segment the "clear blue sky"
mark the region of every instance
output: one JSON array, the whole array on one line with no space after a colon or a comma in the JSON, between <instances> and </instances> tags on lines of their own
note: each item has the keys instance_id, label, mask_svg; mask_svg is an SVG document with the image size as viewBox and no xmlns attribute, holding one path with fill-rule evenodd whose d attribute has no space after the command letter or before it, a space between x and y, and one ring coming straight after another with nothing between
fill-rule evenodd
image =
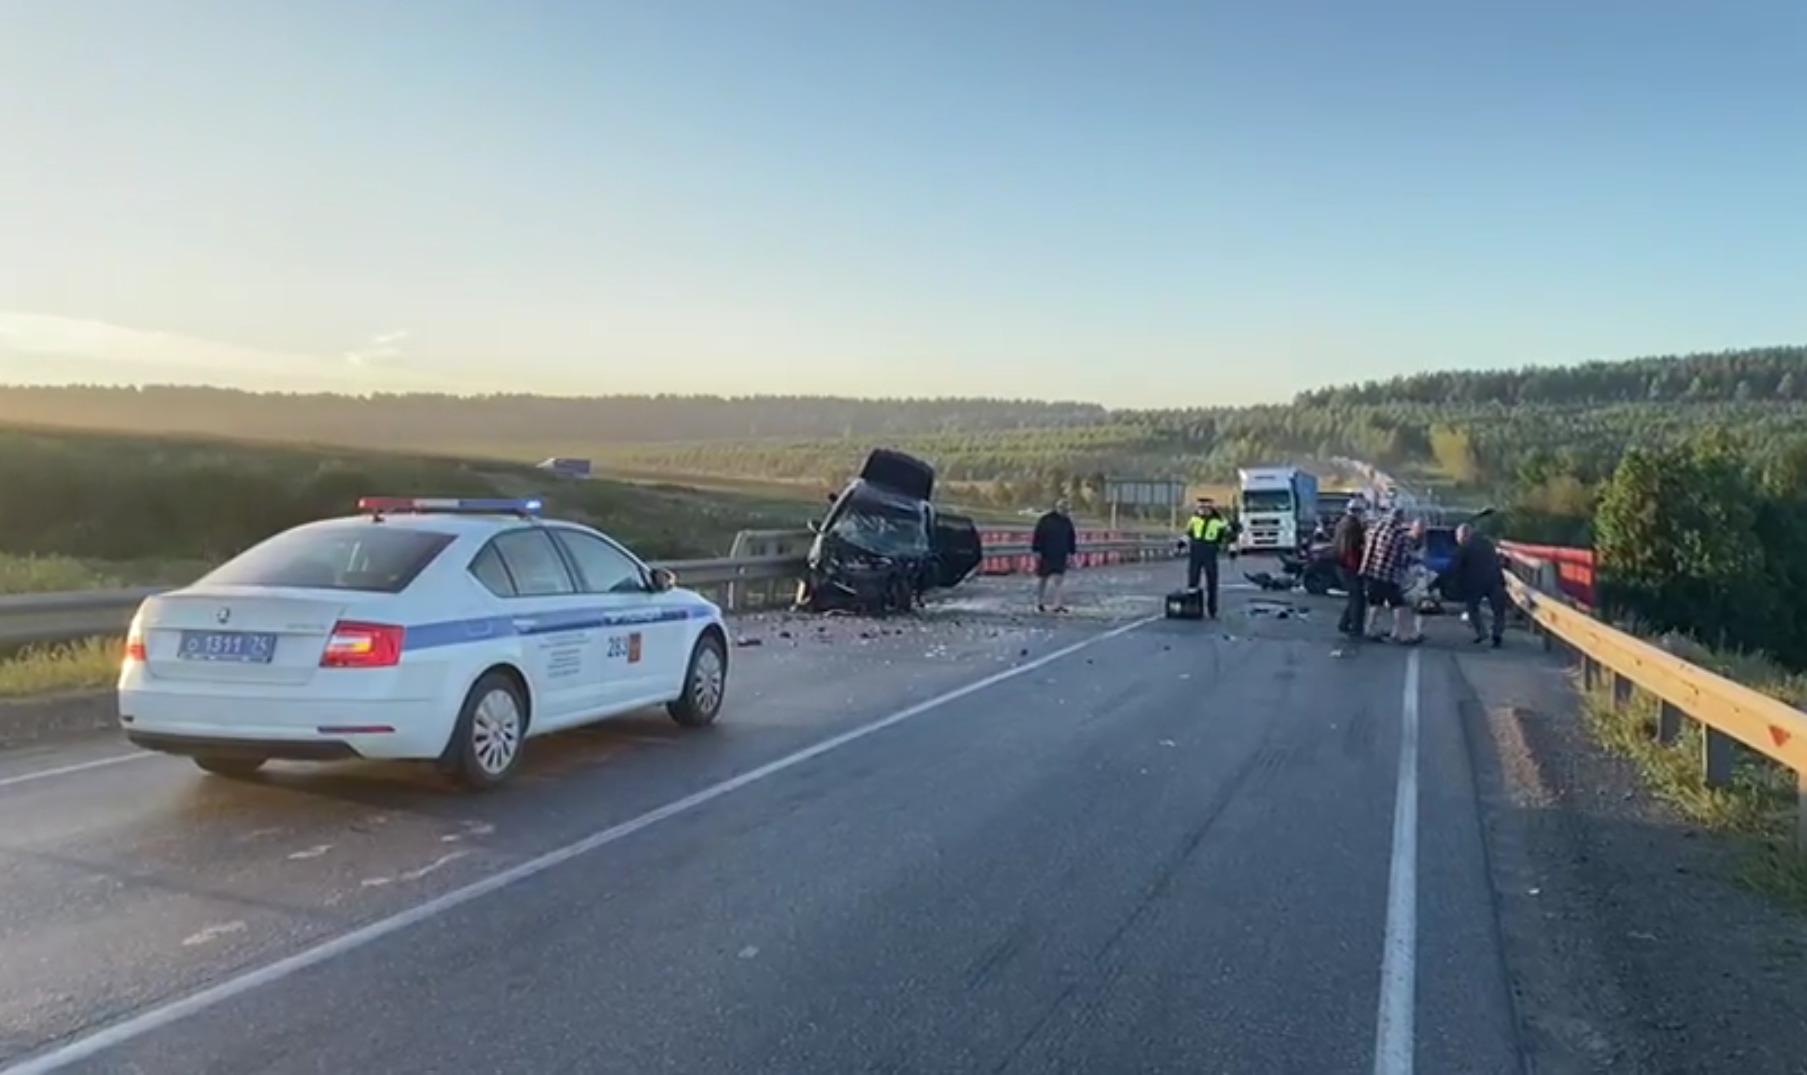
<instances>
[{"instance_id":1,"label":"clear blue sky","mask_svg":"<svg viewBox=\"0 0 1807 1075\"><path fill-rule=\"evenodd\" d=\"M1513 365L1807 340L1807 4L1726 2L1176 4L683 2L549 3L0 0L0 380L198 381L284 388L1029 395L1159 405L1282 399L1300 387L1430 368Z\"/></svg>"}]
</instances>

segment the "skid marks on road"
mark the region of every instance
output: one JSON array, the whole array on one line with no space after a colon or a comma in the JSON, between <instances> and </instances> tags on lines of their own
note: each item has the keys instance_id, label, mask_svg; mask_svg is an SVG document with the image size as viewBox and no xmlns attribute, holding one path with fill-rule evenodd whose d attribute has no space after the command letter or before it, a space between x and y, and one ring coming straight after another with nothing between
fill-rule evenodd
<instances>
[{"instance_id":1,"label":"skid marks on road","mask_svg":"<svg viewBox=\"0 0 1807 1075\"><path fill-rule=\"evenodd\" d=\"M221 937L244 932L247 928L247 923L243 920L235 920L227 922L209 925L184 938L181 942L183 947L192 947L207 944Z\"/></svg>"},{"instance_id":2,"label":"skid marks on road","mask_svg":"<svg viewBox=\"0 0 1807 1075\"><path fill-rule=\"evenodd\" d=\"M442 855L422 866L412 869L402 871L392 876L382 876L366 878L361 881L361 886L367 888L382 887L399 882L410 882L419 880L437 871L453 862L472 854L471 849L459 849Z\"/></svg>"}]
</instances>

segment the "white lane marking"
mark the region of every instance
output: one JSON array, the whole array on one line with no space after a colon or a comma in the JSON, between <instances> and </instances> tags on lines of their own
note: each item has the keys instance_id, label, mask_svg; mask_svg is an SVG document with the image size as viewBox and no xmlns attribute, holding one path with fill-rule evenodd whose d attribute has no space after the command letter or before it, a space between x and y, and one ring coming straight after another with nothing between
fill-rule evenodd
<instances>
[{"instance_id":1,"label":"white lane marking","mask_svg":"<svg viewBox=\"0 0 1807 1075\"><path fill-rule=\"evenodd\" d=\"M31 772L8 777L0 777L0 788L28 782L132 761L157 757L154 753L140 751L128 754L118 755Z\"/></svg>"},{"instance_id":2,"label":"white lane marking","mask_svg":"<svg viewBox=\"0 0 1807 1075\"><path fill-rule=\"evenodd\" d=\"M0 1070L0 1075L41 1075L89 1058L236 997L361 948L387 936L536 875L757 782L994 685L1038 669L1098 643L1121 636L1161 618L1147 617L1112 629L987 676L829 738L705 788L566 845L319 944L143 1012Z\"/></svg>"},{"instance_id":3,"label":"white lane marking","mask_svg":"<svg viewBox=\"0 0 1807 1075\"><path fill-rule=\"evenodd\" d=\"M207 943L221 936L242 932L248 927L242 919L220 924L210 925L187 937L181 942L183 946L195 946Z\"/></svg>"},{"instance_id":4,"label":"white lane marking","mask_svg":"<svg viewBox=\"0 0 1807 1075\"><path fill-rule=\"evenodd\" d=\"M1417 831L1420 650L1412 650L1406 665L1386 920L1375 1048L1374 1075L1412 1075L1414 1062Z\"/></svg>"},{"instance_id":5,"label":"white lane marking","mask_svg":"<svg viewBox=\"0 0 1807 1075\"><path fill-rule=\"evenodd\" d=\"M326 854L332 848L332 844L323 844L290 853L287 858L293 861L307 860L317 858Z\"/></svg>"}]
</instances>

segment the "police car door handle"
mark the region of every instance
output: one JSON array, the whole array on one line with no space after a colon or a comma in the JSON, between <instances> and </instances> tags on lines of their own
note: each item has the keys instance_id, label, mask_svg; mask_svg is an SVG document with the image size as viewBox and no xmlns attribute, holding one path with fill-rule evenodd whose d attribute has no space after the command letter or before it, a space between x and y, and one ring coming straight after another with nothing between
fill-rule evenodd
<instances>
[{"instance_id":1,"label":"police car door handle","mask_svg":"<svg viewBox=\"0 0 1807 1075\"><path fill-rule=\"evenodd\" d=\"M538 621L530 617L516 617L513 621L513 625L516 630L523 632L531 630L538 625Z\"/></svg>"}]
</instances>

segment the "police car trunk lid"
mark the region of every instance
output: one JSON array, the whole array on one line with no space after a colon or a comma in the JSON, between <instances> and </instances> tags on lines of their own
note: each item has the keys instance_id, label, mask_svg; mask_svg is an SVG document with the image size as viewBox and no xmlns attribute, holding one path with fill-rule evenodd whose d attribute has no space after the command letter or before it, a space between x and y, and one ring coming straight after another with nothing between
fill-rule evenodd
<instances>
[{"instance_id":1,"label":"police car trunk lid","mask_svg":"<svg viewBox=\"0 0 1807 1075\"><path fill-rule=\"evenodd\" d=\"M318 670L328 637L340 619L359 619L354 606L385 595L352 592L252 587L196 587L152 598L144 604L139 624L146 649L146 672L153 678L166 680L295 685L307 683ZM274 648L268 660L200 659L181 655L185 634L198 640L212 634L274 635Z\"/></svg>"}]
</instances>

